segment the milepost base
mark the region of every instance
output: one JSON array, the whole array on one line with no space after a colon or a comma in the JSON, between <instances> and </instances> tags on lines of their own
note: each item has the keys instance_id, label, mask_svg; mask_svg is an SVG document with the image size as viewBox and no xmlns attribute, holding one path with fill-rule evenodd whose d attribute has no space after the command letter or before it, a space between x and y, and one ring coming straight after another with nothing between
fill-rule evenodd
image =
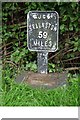
<instances>
[{"instance_id":1,"label":"milepost base","mask_svg":"<svg viewBox=\"0 0 80 120\"><path fill-rule=\"evenodd\" d=\"M43 74L31 72L24 71L26 72L24 72L21 74L16 78L16 82L21 83L29 84L30 85L34 87L41 87L52 88L64 85L65 83L66 85L67 76L67 72L66 71L59 73L52 73L44 74L43 72Z\"/></svg>"}]
</instances>

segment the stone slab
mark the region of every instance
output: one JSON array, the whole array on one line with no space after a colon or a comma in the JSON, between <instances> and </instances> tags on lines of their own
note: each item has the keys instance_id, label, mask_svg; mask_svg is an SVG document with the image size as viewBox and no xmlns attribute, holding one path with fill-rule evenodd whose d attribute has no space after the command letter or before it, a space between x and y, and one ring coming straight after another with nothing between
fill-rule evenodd
<instances>
[{"instance_id":1,"label":"stone slab","mask_svg":"<svg viewBox=\"0 0 80 120\"><path fill-rule=\"evenodd\" d=\"M65 84L66 84L67 77L67 73L68 72L64 71L60 73L56 72L58 73L52 73L44 74L43 72L43 74L31 72L26 71L22 73L18 76L17 75L16 82L21 83L29 84L30 85L34 87L42 87L51 88L64 85Z\"/></svg>"}]
</instances>

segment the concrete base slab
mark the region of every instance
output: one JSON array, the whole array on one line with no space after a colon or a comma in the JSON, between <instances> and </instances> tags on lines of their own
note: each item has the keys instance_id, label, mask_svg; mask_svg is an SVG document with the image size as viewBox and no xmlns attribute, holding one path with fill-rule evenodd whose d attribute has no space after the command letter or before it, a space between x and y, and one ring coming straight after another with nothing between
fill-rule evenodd
<instances>
[{"instance_id":1,"label":"concrete base slab","mask_svg":"<svg viewBox=\"0 0 80 120\"><path fill-rule=\"evenodd\" d=\"M26 72L21 73L16 79L16 82L20 83L23 82L21 83L26 83L34 87L42 87L51 88L59 86L66 84L67 77L67 73L68 72L64 71L60 73L50 73L46 74L42 73L43 74L31 72L24 71Z\"/></svg>"}]
</instances>

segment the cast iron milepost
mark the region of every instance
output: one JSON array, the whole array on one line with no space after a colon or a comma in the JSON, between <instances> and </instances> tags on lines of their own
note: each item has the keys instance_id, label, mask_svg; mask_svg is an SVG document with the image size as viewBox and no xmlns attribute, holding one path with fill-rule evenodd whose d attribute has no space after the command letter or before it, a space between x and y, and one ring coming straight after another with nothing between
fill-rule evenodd
<instances>
[{"instance_id":1,"label":"cast iron milepost","mask_svg":"<svg viewBox=\"0 0 80 120\"><path fill-rule=\"evenodd\" d=\"M27 31L28 37L27 41L28 49L32 51L37 51L37 55L38 71L40 73L46 73L47 75L48 63L48 52L55 52L58 48L58 38L59 22L59 16L57 12L55 11L51 12L53 11L49 12L51 11L43 11L45 12L39 11L30 11L27 16Z\"/></svg>"}]
</instances>

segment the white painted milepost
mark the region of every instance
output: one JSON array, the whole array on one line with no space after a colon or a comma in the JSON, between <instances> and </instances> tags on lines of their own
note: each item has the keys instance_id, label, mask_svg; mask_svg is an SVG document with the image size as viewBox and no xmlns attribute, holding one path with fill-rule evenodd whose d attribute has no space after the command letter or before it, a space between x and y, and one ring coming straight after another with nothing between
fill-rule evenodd
<instances>
[{"instance_id":1,"label":"white painted milepost","mask_svg":"<svg viewBox=\"0 0 80 120\"><path fill-rule=\"evenodd\" d=\"M28 37L27 41L28 49L32 51L37 51L37 55L38 71L40 73L46 73L47 75L48 63L48 52L55 52L58 48L58 38L59 34L58 36L59 26L59 16L57 12L55 11L43 11L45 12L39 11L30 11L27 16L27 31Z\"/></svg>"}]
</instances>

